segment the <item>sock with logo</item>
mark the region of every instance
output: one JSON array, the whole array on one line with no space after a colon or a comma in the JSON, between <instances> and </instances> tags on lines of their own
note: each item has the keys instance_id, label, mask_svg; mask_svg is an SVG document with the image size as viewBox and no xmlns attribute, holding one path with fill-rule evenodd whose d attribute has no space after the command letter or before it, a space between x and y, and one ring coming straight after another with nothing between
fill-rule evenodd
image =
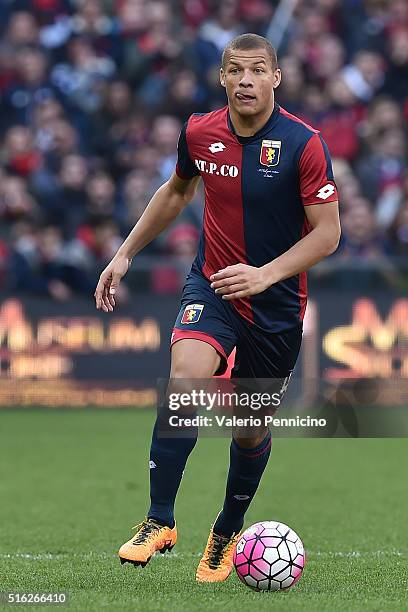
<instances>
[{"instance_id":1,"label":"sock with logo","mask_svg":"<svg viewBox=\"0 0 408 612\"><path fill-rule=\"evenodd\" d=\"M151 504L147 516L170 528L174 527L174 507L176 497L187 460L197 441L198 429L194 426L183 432L183 437L163 437L159 435L159 419L157 419L153 431L150 453L150 492Z\"/></svg>"},{"instance_id":2,"label":"sock with logo","mask_svg":"<svg viewBox=\"0 0 408 612\"><path fill-rule=\"evenodd\" d=\"M230 537L241 530L244 522L244 516L255 494L268 461L271 450L271 435L269 431L263 441L257 446L253 448L241 448L233 438L230 448L230 464L226 488L226 494L223 508L214 525L214 532L222 536Z\"/></svg>"}]
</instances>

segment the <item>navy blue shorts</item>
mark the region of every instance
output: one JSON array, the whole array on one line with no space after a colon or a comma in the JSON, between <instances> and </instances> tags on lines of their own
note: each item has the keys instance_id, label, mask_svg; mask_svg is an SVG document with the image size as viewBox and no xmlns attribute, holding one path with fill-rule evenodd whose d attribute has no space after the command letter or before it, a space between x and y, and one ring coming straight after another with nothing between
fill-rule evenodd
<instances>
[{"instance_id":1,"label":"navy blue shorts","mask_svg":"<svg viewBox=\"0 0 408 612\"><path fill-rule=\"evenodd\" d=\"M220 375L226 372L228 357L236 346L235 365L231 376L238 378L285 378L290 375L295 365L301 345L302 325L277 333L267 333L252 325L239 315L232 304L215 293L207 279L192 271L188 276L182 293L181 308L174 326L171 344L186 338L198 339L208 343L216 349L222 359L216 375Z\"/></svg>"}]
</instances>

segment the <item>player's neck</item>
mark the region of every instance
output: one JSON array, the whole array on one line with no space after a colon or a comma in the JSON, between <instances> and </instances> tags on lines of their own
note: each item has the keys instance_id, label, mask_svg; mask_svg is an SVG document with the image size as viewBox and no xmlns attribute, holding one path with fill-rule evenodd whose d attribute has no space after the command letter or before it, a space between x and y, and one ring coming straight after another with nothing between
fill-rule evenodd
<instances>
[{"instance_id":1,"label":"player's neck","mask_svg":"<svg viewBox=\"0 0 408 612\"><path fill-rule=\"evenodd\" d=\"M274 101L272 107L268 107L263 113L251 116L243 116L236 112L233 108L229 107L229 113L234 130L237 136L248 137L252 136L258 132L268 121L274 109Z\"/></svg>"}]
</instances>

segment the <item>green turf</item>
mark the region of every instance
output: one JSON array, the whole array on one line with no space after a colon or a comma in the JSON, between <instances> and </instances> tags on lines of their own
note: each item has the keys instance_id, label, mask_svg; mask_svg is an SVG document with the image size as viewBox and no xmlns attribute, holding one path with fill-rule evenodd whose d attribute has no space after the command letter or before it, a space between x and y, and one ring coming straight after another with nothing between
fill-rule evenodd
<instances>
[{"instance_id":1,"label":"green turf","mask_svg":"<svg viewBox=\"0 0 408 612\"><path fill-rule=\"evenodd\" d=\"M217 585L197 585L194 581L195 568L207 537L209 526L221 504L227 467L228 443L226 439L202 439L190 460L178 500L179 542L173 552L153 559L145 569L122 566L115 556L118 546L130 536L130 527L143 517L147 504L147 457L153 413L113 411L0 412L0 591L69 591L69 610L204 611L232 610L333 612L407 610L408 546L406 536L407 495L406 478L407 440L333 440L309 439L275 440L271 461L256 500L247 515L247 525L260 520L275 519L288 523L301 535L308 553L306 571L297 586L285 593L256 593L242 585L234 575L227 582Z\"/></svg>"}]
</instances>

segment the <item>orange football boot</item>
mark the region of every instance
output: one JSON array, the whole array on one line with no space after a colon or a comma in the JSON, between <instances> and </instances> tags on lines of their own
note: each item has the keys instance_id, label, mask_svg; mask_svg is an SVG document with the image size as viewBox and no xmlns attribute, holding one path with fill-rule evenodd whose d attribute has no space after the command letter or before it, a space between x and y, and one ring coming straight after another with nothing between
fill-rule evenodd
<instances>
[{"instance_id":1,"label":"orange football boot","mask_svg":"<svg viewBox=\"0 0 408 612\"><path fill-rule=\"evenodd\" d=\"M196 576L197 582L221 582L227 579L231 573L233 568L233 556L236 544L241 534L234 534L229 538L214 533L213 528L211 528L206 547L197 569Z\"/></svg>"},{"instance_id":2,"label":"orange football boot","mask_svg":"<svg viewBox=\"0 0 408 612\"><path fill-rule=\"evenodd\" d=\"M148 563L155 552L159 551L163 554L167 551L171 551L177 540L177 530L175 525L172 529L166 526L161 525L151 518L146 518L142 523L134 527L136 532L132 538L122 545L118 553L120 560L122 564L127 562L131 563L135 566L141 565L143 567Z\"/></svg>"}]
</instances>

